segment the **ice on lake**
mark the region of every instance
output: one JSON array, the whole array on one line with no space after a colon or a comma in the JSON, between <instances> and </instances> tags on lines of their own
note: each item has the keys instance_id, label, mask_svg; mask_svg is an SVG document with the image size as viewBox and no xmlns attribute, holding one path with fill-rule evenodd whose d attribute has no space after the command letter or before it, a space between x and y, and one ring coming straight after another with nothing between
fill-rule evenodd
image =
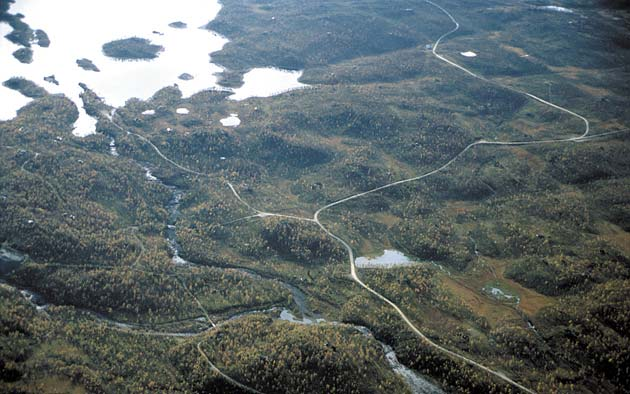
<instances>
[{"instance_id":1,"label":"ice on lake","mask_svg":"<svg viewBox=\"0 0 630 394\"><path fill-rule=\"evenodd\" d=\"M228 127L235 127L239 126L241 122L238 116L238 114L232 113L229 117L221 119L220 121L223 126Z\"/></svg>"},{"instance_id":2,"label":"ice on lake","mask_svg":"<svg viewBox=\"0 0 630 394\"><path fill-rule=\"evenodd\" d=\"M355 265L359 268L391 268L403 266L410 266L416 264L416 263L403 253L396 250L384 250L383 255L376 257L359 257L355 259Z\"/></svg>"},{"instance_id":3,"label":"ice on lake","mask_svg":"<svg viewBox=\"0 0 630 394\"><path fill-rule=\"evenodd\" d=\"M284 70L276 68L255 68L246 73L243 78L244 82L242 86L234 90L234 94L228 98L238 101L253 97L268 97L293 90L304 88L308 86L299 82L299 79L302 75L302 71L296 71Z\"/></svg>"},{"instance_id":4,"label":"ice on lake","mask_svg":"<svg viewBox=\"0 0 630 394\"><path fill-rule=\"evenodd\" d=\"M52 40L48 49L33 45L33 61L30 65L21 63L11 55L20 47L3 37L13 30L6 22L0 22L0 83L14 77L22 77L42 86L50 93L62 93L79 107L79 117L75 124L74 135L85 136L95 132L96 120L88 115L82 107L80 83L84 83L111 106L120 107L130 98L148 99L161 88L177 84L185 98L205 89L226 89L218 85L218 74L224 70L211 62L211 54L222 49L228 39L202 27L215 18L221 7L217 0L183 0L176 2L156 2L148 0L123 1L28 0L15 2L8 11L12 14L22 13L25 21L33 29L43 29ZM291 71L274 68L257 68L245 73L243 86L233 90L232 100L242 100L252 97L268 97L308 86L299 82L302 71ZM129 37L145 38L165 49L156 59L144 61L122 61L109 58L102 53L102 45L108 42ZM0 85L0 120L7 120L16 116L17 110L33 100L11 89ZM77 65L77 59L89 59L99 68L100 72L87 71ZM168 28L174 19L186 24L186 29ZM44 77L54 75L59 84L44 81ZM179 77L184 73L189 74L191 78L183 80ZM145 111L144 115L153 115L152 111ZM236 123L235 119L228 118L230 123Z\"/></svg>"},{"instance_id":5,"label":"ice on lake","mask_svg":"<svg viewBox=\"0 0 630 394\"><path fill-rule=\"evenodd\" d=\"M63 93L75 103L80 110L80 116L75 126L74 134L82 136L95 132L95 121L84 112L79 95L82 91L78 83L83 82L110 105L120 107L130 98L148 99L159 89L177 83L185 98L204 89L218 87L216 74L223 69L210 62L209 54L221 50L227 39L202 27L215 18L221 7L217 0L183 0L176 2L141 0L80 1L70 0L30 0L13 3L9 12L25 14L24 21L34 29L43 29L50 36L51 43L48 49L33 45L33 61L30 65L21 63L11 55L18 47L3 37L13 29L6 23L0 23L0 83L14 76L23 77L37 83L52 93ZM102 45L113 40L134 36L145 38L165 48L158 58L150 61L119 61L105 56L102 52ZM0 119L5 120L16 116L16 111L31 100L8 88L0 87ZM102 71L97 73L80 68L75 60L89 58ZM167 26L174 20L180 20L188 24L189 29L172 29ZM55 75L59 85L43 81L44 76ZM178 77L185 71L195 78L184 82ZM72 10L72 18L67 10ZM163 34L153 34L156 30Z\"/></svg>"}]
</instances>

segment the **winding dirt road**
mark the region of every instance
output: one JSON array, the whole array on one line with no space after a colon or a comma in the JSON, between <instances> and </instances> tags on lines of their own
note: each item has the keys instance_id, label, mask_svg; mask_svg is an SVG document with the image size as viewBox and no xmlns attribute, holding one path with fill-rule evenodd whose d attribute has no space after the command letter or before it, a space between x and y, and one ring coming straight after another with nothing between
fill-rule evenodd
<instances>
[{"instance_id":1,"label":"winding dirt road","mask_svg":"<svg viewBox=\"0 0 630 394\"><path fill-rule=\"evenodd\" d=\"M357 274L353 250L347 242L333 233L320 222L319 215L326 210L333 207L355 199L403 184L420 180L438 173L449 167L469 150L479 145L508 146L515 146L584 141L599 137L620 133L628 130L620 130L589 137L590 123L588 119L581 115L529 93L515 88L492 81L450 60L437 52L440 43L447 37L459 30L460 26L454 16L441 6L429 0L425 0L425 2L439 9L452 21L455 27L438 38L432 49L432 54L438 59L458 69L475 78L526 96L531 99L560 111L564 112L584 122L584 132L578 136L558 139L523 141L490 141L482 140L471 143L451 159L440 167L424 174L385 185L335 201L319 209L315 214L313 218L318 225L332 238L336 240L344 246L348 252L352 279L362 287L392 307L415 334L419 336L423 342L440 351L454 358L476 367L525 392L533 394L535 392L501 373L465 356L452 351L434 342L420 331L396 304L364 283Z\"/></svg>"},{"instance_id":2,"label":"winding dirt road","mask_svg":"<svg viewBox=\"0 0 630 394\"><path fill-rule=\"evenodd\" d=\"M426 344L454 359L459 360L482 370L504 382L509 384L527 393L533 394L534 391L513 380L504 374L467 357L444 347L436 343L423 334L406 315L397 304L365 284L357 274L354 254L350 244L330 231L319 219L321 213L331 208L364 196L407 183L418 181L436 174L446 169L474 147L485 145L490 146L517 146L590 141L594 139L626 132L629 130L618 130L590 136L590 123L587 118L575 112L522 90L490 80L449 59L438 52L439 45L448 37L459 30L460 24L448 10L430 0L423 0L428 4L436 8L448 17L453 24L453 28L438 38L433 46L432 51L434 57L474 78L525 96L539 103L570 115L581 121L584 125L584 130L580 135L571 137L555 139L520 141L493 141L481 140L473 142L441 166L424 174L390 183L370 190L352 195L326 205L316 211L312 218L266 212L255 208L241 198L236 189L230 182L225 182L238 201L255 214L225 223L228 224L250 219L272 217L315 223L330 237L340 243L348 251L351 278L363 288L393 308L410 329ZM164 154L147 138L139 134L126 130L114 121L115 111L112 115L106 114L109 120L120 130L136 137L150 145L161 158L177 168L194 175L206 177L212 177L212 175L193 170L177 163ZM236 381L222 372L212 363L198 342L197 347L200 354L213 370L232 384L249 392L256 393L260 392ZM208 315L197 299L200 308L209 319Z\"/></svg>"}]
</instances>

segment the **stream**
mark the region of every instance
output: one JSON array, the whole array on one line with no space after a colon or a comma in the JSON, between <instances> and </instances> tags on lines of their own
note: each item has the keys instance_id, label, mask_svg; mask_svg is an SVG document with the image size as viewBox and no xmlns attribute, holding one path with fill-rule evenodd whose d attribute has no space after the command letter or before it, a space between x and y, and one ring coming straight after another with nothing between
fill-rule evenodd
<instances>
[{"instance_id":1,"label":"stream","mask_svg":"<svg viewBox=\"0 0 630 394\"><path fill-rule=\"evenodd\" d=\"M444 391L434 384L430 382L424 377L415 371L400 363L395 352L392 347L379 341L385 353L387 361L388 361L393 371L402 377L407 383L413 394L444 394Z\"/></svg>"},{"instance_id":2,"label":"stream","mask_svg":"<svg viewBox=\"0 0 630 394\"><path fill-rule=\"evenodd\" d=\"M413 394L444 394L444 391L417 372L400 363L395 352L392 347L379 340L375 337L370 329L364 326L355 325L333 321L330 322L320 318L315 320L308 318L299 319L292 314L288 309L283 309L280 315L280 319L297 324L311 325L324 323L325 324L343 326L349 326L361 333L365 336L374 340L379 343L383 350L386 359L393 371L404 379Z\"/></svg>"},{"instance_id":3,"label":"stream","mask_svg":"<svg viewBox=\"0 0 630 394\"><path fill-rule=\"evenodd\" d=\"M115 139L112 137L110 137L109 148L110 155L117 157L119 156L119 153L118 153Z\"/></svg>"},{"instance_id":4,"label":"stream","mask_svg":"<svg viewBox=\"0 0 630 394\"><path fill-rule=\"evenodd\" d=\"M145 171L145 176L148 181L158 183L169 189L171 193L171 198L167 205L167 210L169 215L167 225L166 238L172 257L173 263L177 265L195 265L180 256L181 248L177 238L177 222L180 216L180 210L179 210L184 192L176 186L167 184L152 174L151 170L147 167L143 167ZM250 269L235 267L230 267L214 266L212 267L223 269L228 269L239 272L257 280L271 280L281 285L291 292L293 300L303 319L310 321L316 321L321 320L309 309L306 294L295 286L276 278L268 278ZM287 316L285 310L281 313Z\"/></svg>"},{"instance_id":5,"label":"stream","mask_svg":"<svg viewBox=\"0 0 630 394\"><path fill-rule=\"evenodd\" d=\"M296 324L312 325L316 324L349 325L334 321L330 322L312 312L309 307L306 294L294 285L275 278L267 278L255 271L244 268L228 268L242 273L254 279L261 280L271 280L281 285L291 292L294 301L301 318L296 317L288 308L272 308L265 310L257 310L240 313L230 317L226 320L232 320L255 313L270 313L280 311L279 319ZM351 325L352 327L366 336L376 340L382 348L386 359L393 371L404 379L413 394L445 394L442 390L418 373L400 363L395 352L392 347L376 339L371 331L367 327ZM166 239L170 249L173 263L179 265L193 264L180 256L181 246L177 239L177 222L180 216L180 206L184 192L176 186L167 184L153 175L149 167L143 167L145 171L145 176L148 181L159 183L169 189L172 195L167 207L169 214L166 233ZM186 334L182 333L181 336L192 336L197 334ZM105 318L110 323L117 325L117 323Z\"/></svg>"},{"instance_id":6,"label":"stream","mask_svg":"<svg viewBox=\"0 0 630 394\"><path fill-rule=\"evenodd\" d=\"M43 297L37 293L29 290L21 289L23 290L19 290L20 294L30 303L35 307L37 311L41 312L46 310L48 306Z\"/></svg>"},{"instance_id":7,"label":"stream","mask_svg":"<svg viewBox=\"0 0 630 394\"><path fill-rule=\"evenodd\" d=\"M176 225L180 215L179 209L184 192L176 186L167 184L160 179L153 175L151 169L143 165L145 172L145 177L147 181L157 183L167 188L171 193L171 197L166 207L168 212L167 227L165 235L168 247L172 257L172 262L176 265L181 265L192 264L180 256L181 246L178 242L177 237L177 230Z\"/></svg>"},{"instance_id":8,"label":"stream","mask_svg":"<svg viewBox=\"0 0 630 394\"><path fill-rule=\"evenodd\" d=\"M276 314L276 318L296 324L313 325L322 324L350 326L364 335L377 341L382 348L386 359L393 371L404 379L413 394L443 394L444 392L421 375L400 363L392 347L376 339L371 331L366 327L346 324L334 321L328 321L312 312L308 304L307 295L296 286L278 279L264 276L252 270L244 268L236 268L216 267L237 271L253 279L274 281L289 290L301 317L295 316L292 311L287 308L274 307L266 310L256 310L241 312L227 318L226 322L257 313L271 313ZM143 167L147 181L159 183L170 190L171 198L167 204L168 218L165 237L175 265L195 265L180 256L181 248L177 238L177 223L180 216L180 206L184 192L176 186L167 184L153 175L149 167ZM135 331L142 334L169 337L193 337L213 329L209 327L205 330L193 332L180 332L158 331L153 330L151 325L117 321L94 311L78 308L77 310L88 314L97 321L124 331ZM0 266L11 270L24 261L26 256L12 249L3 246L0 251ZM46 310L48 305L43 297L34 291L17 288L4 282L0 282L13 288L39 312L47 314ZM115 148L115 143L112 139L110 146L112 155L117 155ZM206 321L201 317L187 321Z\"/></svg>"},{"instance_id":9,"label":"stream","mask_svg":"<svg viewBox=\"0 0 630 394\"><path fill-rule=\"evenodd\" d=\"M0 247L0 276L5 275L9 273L20 266L25 260L26 256L17 251L4 245Z\"/></svg>"},{"instance_id":10,"label":"stream","mask_svg":"<svg viewBox=\"0 0 630 394\"><path fill-rule=\"evenodd\" d=\"M250 270L239 268L235 270L243 273L252 278L262 280L272 280L282 285L290 291L294 301L302 317L298 318L287 308L274 308L241 312L230 317L225 320L230 321L256 313L276 313L280 311L278 318L296 324L312 325L321 324L350 326L364 335L377 341L383 349L386 359L393 371L404 379L413 394L443 394L444 392L421 375L400 363L394 350L388 345L376 339L371 331L367 327L342 323L334 321L328 321L315 315L309 308L306 294L296 287L290 284L274 278L268 279ZM134 331L148 335L186 338L195 337L214 328L210 327L203 331L191 332L179 332L155 331L149 326L137 323L121 322L107 317L97 312L79 308L80 311L88 314L100 322L124 331ZM168 205L169 211L169 223L166 236L173 255L174 264L192 264L179 256L180 246L177 241L175 224L179 215L179 206L183 192L175 187L164 185L172 191L173 195ZM43 297L37 293L30 290L20 289L2 282L2 283L15 289L39 312L45 313L48 305ZM161 182L147 169L146 176L152 181ZM195 321L205 320L204 317L188 320ZM16 252L12 252L14 259L18 259ZM20 260L25 256L19 255Z\"/></svg>"}]
</instances>

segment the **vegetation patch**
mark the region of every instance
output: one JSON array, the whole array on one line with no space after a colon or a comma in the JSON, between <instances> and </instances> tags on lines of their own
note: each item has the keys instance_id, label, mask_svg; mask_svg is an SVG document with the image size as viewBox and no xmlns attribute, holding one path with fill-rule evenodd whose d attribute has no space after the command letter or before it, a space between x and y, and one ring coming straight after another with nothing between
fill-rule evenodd
<instances>
[{"instance_id":1,"label":"vegetation patch","mask_svg":"<svg viewBox=\"0 0 630 394\"><path fill-rule=\"evenodd\" d=\"M89 59L85 58L81 58L83 59L77 59L76 62L78 66L87 71L91 71L98 72L100 71L98 67Z\"/></svg>"},{"instance_id":2,"label":"vegetation patch","mask_svg":"<svg viewBox=\"0 0 630 394\"><path fill-rule=\"evenodd\" d=\"M108 42L102 46L103 52L106 56L119 60L149 60L157 58L164 49L162 46L153 44L148 39L136 37L129 38Z\"/></svg>"},{"instance_id":3,"label":"vegetation patch","mask_svg":"<svg viewBox=\"0 0 630 394\"><path fill-rule=\"evenodd\" d=\"M33 53L32 49L27 47L24 47L17 50L13 53L13 55L16 59L22 63L27 64L32 63L33 59Z\"/></svg>"},{"instance_id":4,"label":"vegetation patch","mask_svg":"<svg viewBox=\"0 0 630 394\"><path fill-rule=\"evenodd\" d=\"M43 88L31 81L21 77L13 77L8 80L3 82L3 86L15 90L19 92L25 96L31 98L40 98L45 96L49 93Z\"/></svg>"},{"instance_id":5,"label":"vegetation patch","mask_svg":"<svg viewBox=\"0 0 630 394\"><path fill-rule=\"evenodd\" d=\"M263 315L254 315L227 324L212 332L199 345L216 365L230 376L263 392L303 393L316 392L362 393L386 391L405 393L407 389L399 377L389 368L382 348L376 341L351 327L327 325L304 326L275 320ZM223 382L214 377L209 368L203 368L206 372L195 372L197 361L194 344L187 344L176 349L173 356L183 373L194 383L196 392L217 392L228 389ZM233 344L234 351L228 352L224 351L225 342Z\"/></svg>"}]
</instances>

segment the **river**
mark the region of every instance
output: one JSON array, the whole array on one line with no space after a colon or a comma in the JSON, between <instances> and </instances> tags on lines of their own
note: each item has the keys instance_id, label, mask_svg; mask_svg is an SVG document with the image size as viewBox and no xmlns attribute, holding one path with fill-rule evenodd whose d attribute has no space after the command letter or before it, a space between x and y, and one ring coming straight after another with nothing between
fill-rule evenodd
<instances>
[{"instance_id":1,"label":"river","mask_svg":"<svg viewBox=\"0 0 630 394\"><path fill-rule=\"evenodd\" d=\"M273 308L262 311L255 311L243 312L226 319L232 320L255 313L276 313L280 311L278 318L296 324L312 325L317 324L348 325L344 323L329 321L313 313L308 304L308 299L305 293L296 286L276 278L267 278L256 272L245 268L229 268L245 274L250 277L257 280L271 280L280 284L291 292L293 300L302 318L296 317L288 308ZM353 328L378 342L382 348L386 359L393 371L404 379L413 394L444 394L442 390L423 376L400 363L395 352L392 347L376 339L373 334L367 327L352 325ZM169 215L166 238L173 257L173 263L179 265L191 263L180 256L181 247L177 239L177 222L180 215L179 209L184 192L175 186L166 184L158 178L153 175L149 168L144 167L146 171L145 175L148 181L160 183L169 189L172 195L167 207ZM184 336L185 334L177 333Z\"/></svg>"}]
</instances>

